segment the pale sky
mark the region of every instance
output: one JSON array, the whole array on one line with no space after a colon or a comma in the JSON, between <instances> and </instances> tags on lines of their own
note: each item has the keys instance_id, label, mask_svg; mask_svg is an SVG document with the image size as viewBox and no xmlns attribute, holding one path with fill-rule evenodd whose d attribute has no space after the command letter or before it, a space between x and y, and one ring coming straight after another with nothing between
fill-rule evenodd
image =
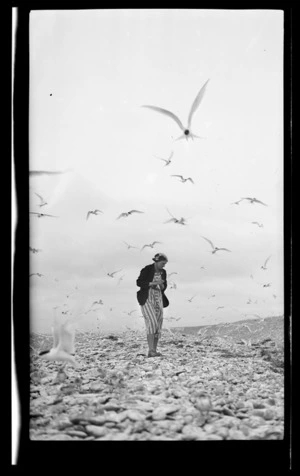
<instances>
[{"instance_id":1,"label":"pale sky","mask_svg":"<svg viewBox=\"0 0 300 476\"><path fill-rule=\"evenodd\" d=\"M69 308L80 329L122 330L126 326L143 329L144 324L136 297L136 278L158 250L168 255L167 273L177 272L169 278L166 293L171 304L165 311L165 317L180 317L177 326L194 326L239 320L254 312L262 317L283 314L283 12L279 10L120 10L31 11L30 19L30 170L72 170L62 175L30 175L30 210L58 216L38 218L30 214L30 246L43 251L30 255L30 273L43 273L43 277L30 276L31 321L32 331L50 332L53 315ZM198 92L209 78L204 97L192 120L192 132L206 139L173 141L183 133L172 119L141 105L153 105L172 111L186 124L191 106ZM164 222L170 218L167 209L177 218L186 217L187 226ZM205 236L217 246L231 249L212 254L210 245L200 236ZM255 197L269 206L243 200L237 205L231 204L243 197ZM145 212L117 220L118 215L133 209ZM193 178L194 183L182 183L171 173ZM86 314L93 302L100 299L105 303L91 308L100 310ZM155 156L167 159L173 150L172 162L167 166ZM99 209L104 213L86 218L87 211ZM154 241L163 243L140 251L143 245ZM35 192L43 197L48 204L39 208L40 201ZM260 268L271 254L266 271ZM105 272L119 271L112 279ZM124 242L139 247L128 250ZM165 321L166 328L176 324ZM124 313L136 309L130 317ZM172 280L178 286L171 290Z\"/></svg>"}]
</instances>

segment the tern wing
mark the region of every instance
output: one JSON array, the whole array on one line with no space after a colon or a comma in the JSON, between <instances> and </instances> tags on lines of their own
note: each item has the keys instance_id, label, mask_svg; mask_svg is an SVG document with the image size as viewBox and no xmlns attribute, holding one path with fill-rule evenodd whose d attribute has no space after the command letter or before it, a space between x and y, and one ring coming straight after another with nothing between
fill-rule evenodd
<instances>
[{"instance_id":1,"label":"tern wing","mask_svg":"<svg viewBox=\"0 0 300 476\"><path fill-rule=\"evenodd\" d=\"M176 115L169 111L165 109L159 107L148 105L144 105L141 107L145 107L151 109L168 116L174 120L178 125L180 128L180 129L184 131L185 129L182 123L178 117Z\"/></svg>"},{"instance_id":2,"label":"tern wing","mask_svg":"<svg viewBox=\"0 0 300 476\"><path fill-rule=\"evenodd\" d=\"M175 218L171 218L171 219L164 222L165 223L175 222L177 220Z\"/></svg>"},{"instance_id":3,"label":"tern wing","mask_svg":"<svg viewBox=\"0 0 300 476\"><path fill-rule=\"evenodd\" d=\"M118 219L122 217L127 217L128 216L126 212L125 213L121 213L117 218Z\"/></svg>"},{"instance_id":4,"label":"tern wing","mask_svg":"<svg viewBox=\"0 0 300 476\"><path fill-rule=\"evenodd\" d=\"M155 241L151 244L153 245L158 244L162 244L162 242L156 241Z\"/></svg>"},{"instance_id":5,"label":"tern wing","mask_svg":"<svg viewBox=\"0 0 300 476\"><path fill-rule=\"evenodd\" d=\"M36 170L32 170L34 171L29 171L29 175L52 175L63 174L69 171L70 170L60 171L54 171Z\"/></svg>"},{"instance_id":6,"label":"tern wing","mask_svg":"<svg viewBox=\"0 0 300 476\"><path fill-rule=\"evenodd\" d=\"M264 264L265 267L268 262L271 256L271 254L266 260Z\"/></svg>"},{"instance_id":7,"label":"tern wing","mask_svg":"<svg viewBox=\"0 0 300 476\"><path fill-rule=\"evenodd\" d=\"M209 78L204 85L202 87L196 97L191 107L190 112L188 118L188 129L189 129L191 125L192 117L195 112L199 106L203 98Z\"/></svg>"},{"instance_id":8,"label":"tern wing","mask_svg":"<svg viewBox=\"0 0 300 476\"><path fill-rule=\"evenodd\" d=\"M175 218L167 208L166 209L170 215L171 217Z\"/></svg>"},{"instance_id":9,"label":"tern wing","mask_svg":"<svg viewBox=\"0 0 300 476\"><path fill-rule=\"evenodd\" d=\"M56 348L59 344L60 336L59 331L59 327L57 323L58 322L54 322L53 326L51 327L52 331L53 339L53 348Z\"/></svg>"},{"instance_id":10,"label":"tern wing","mask_svg":"<svg viewBox=\"0 0 300 476\"><path fill-rule=\"evenodd\" d=\"M58 346L60 350L63 350L68 353L71 354L75 352L74 339L75 341L75 331L74 327L71 323L71 322L68 321L61 325L61 326L59 330L60 339L59 344Z\"/></svg>"},{"instance_id":11,"label":"tern wing","mask_svg":"<svg viewBox=\"0 0 300 476\"><path fill-rule=\"evenodd\" d=\"M35 192L34 192L39 198L42 202L44 201L43 197L37 193Z\"/></svg>"},{"instance_id":12,"label":"tern wing","mask_svg":"<svg viewBox=\"0 0 300 476\"><path fill-rule=\"evenodd\" d=\"M261 201L256 199L255 202L259 203L265 206L267 206L267 204L266 204Z\"/></svg>"},{"instance_id":13,"label":"tern wing","mask_svg":"<svg viewBox=\"0 0 300 476\"><path fill-rule=\"evenodd\" d=\"M133 212L140 213L145 213L143 211L135 210L130 210L130 213L135 213Z\"/></svg>"},{"instance_id":14,"label":"tern wing","mask_svg":"<svg viewBox=\"0 0 300 476\"><path fill-rule=\"evenodd\" d=\"M86 219L87 221L91 213L90 211L87 213Z\"/></svg>"},{"instance_id":15,"label":"tern wing","mask_svg":"<svg viewBox=\"0 0 300 476\"><path fill-rule=\"evenodd\" d=\"M224 250L230 252L231 252L231 250L224 248L218 248L218 250Z\"/></svg>"},{"instance_id":16,"label":"tern wing","mask_svg":"<svg viewBox=\"0 0 300 476\"><path fill-rule=\"evenodd\" d=\"M214 250L215 248L213 244L212 241L203 236L201 237L206 240L211 246Z\"/></svg>"},{"instance_id":17,"label":"tern wing","mask_svg":"<svg viewBox=\"0 0 300 476\"><path fill-rule=\"evenodd\" d=\"M122 271L122 269L111 273L111 275L113 275L121 271Z\"/></svg>"},{"instance_id":18,"label":"tern wing","mask_svg":"<svg viewBox=\"0 0 300 476\"><path fill-rule=\"evenodd\" d=\"M194 184L194 182L192 178L188 178L186 179L192 181L190 182Z\"/></svg>"}]
</instances>

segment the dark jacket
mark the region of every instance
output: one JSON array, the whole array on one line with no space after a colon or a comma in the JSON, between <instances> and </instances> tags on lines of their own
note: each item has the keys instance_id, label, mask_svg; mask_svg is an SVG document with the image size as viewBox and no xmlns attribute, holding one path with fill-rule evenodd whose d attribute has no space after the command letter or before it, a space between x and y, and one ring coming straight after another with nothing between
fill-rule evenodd
<instances>
[{"instance_id":1,"label":"dark jacket","mask_svg":"<svg viewBox=\"0 0 300 476\"><path fill-rule=\"evenodd\" d=\"M136 283L141 289L137 292L137 299L140 305L144 305L147 300L149 292L149 284L153 279L155 271L155 267L153 263L152 265L148 265L142 269ZM164 292L167 287L167 276L166 272L163 268L161 271L161 276L164 283L164 288L162 291L163 307L167 307L169 304L168 300L164 293Z\"/></svg>"}]
</instances>

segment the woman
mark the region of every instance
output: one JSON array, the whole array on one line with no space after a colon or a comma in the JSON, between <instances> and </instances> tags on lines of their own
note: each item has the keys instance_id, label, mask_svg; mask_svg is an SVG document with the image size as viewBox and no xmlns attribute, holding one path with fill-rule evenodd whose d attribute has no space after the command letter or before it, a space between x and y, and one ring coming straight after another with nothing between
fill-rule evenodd
<instances>
[{"instance_id":1,"label":"woman","mask_svg":"<svg viewBox=\"0 0 300 476\"><path fill-rule=\"evenodd\" d=\"M140 289L137 293L137 299L140 305L143 316L145 320L148 345L149 348L148 357L156 357L162 355L157 350L158 340L161 334L163 319L163 308L168 306L169 302L164 292L167 287L167 278L166 271L163 269L168 261L167 256L162 253L157 253L152 259L155 264L148 265L142 269L136 282Z\"/></svg>"}]
</instances>

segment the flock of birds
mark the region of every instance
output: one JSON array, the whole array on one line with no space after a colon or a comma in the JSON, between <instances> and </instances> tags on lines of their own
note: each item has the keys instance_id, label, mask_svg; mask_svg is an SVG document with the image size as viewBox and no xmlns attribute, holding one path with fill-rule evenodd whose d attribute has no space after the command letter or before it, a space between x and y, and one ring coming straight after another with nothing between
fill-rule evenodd
<instances>
[{"instance_id":1,"label":"flock of birds","mask_svg":"<svg viewBox=\"0 0 300 476\"><path fill-rule=\"evenodd\" d=\"M49 350L40 351L40 357L44 359L62 361L66 364L68 362L75 366L77 366L74 355L74 339L75 331L69 320L59 324L55 321L52 329L53 333L53 347ZM193 133L191 130L192 119L202 100L209 80L207 80L198 93L191 106L189 113L186 128L179 118L172 112L157 106L149 105L141 106L164 115L174 120L183 133L175 140L204 139L204 138ZM165 221L164 224L171 223L183 226L187 224L187 219L183 217L177 218L167 209L166 209L171 218ZM267 204L254 197L243 197L231 204L239 205L243 201L248 201L250 205L257 204L267 206ZM123 241L128 250L133 249L139 249L141 251L148 247L153 249L157 245L163 243L159 241L155 241L145 244L140 248ZM215 254L222 251L231 252L228 248L222 247L218 247L207 237L201 236L211 247L211 253ZM68 172L70 170L60 171L55 171L35 170L28 173L33 176L61 174ZM137 209L133 209L119 214L115 219L128 218L134 214L142 214L146 212ZM58 216L38 211L30 211L30 213L38 218L42 218L51 217L58 218ZM195 183L191 177L183 177L182 175L172 174L171 177L175 177L182 183L186 183L189 181L193 186ZM156 156L157 159L163 161L165 168L171 164L174 153L172 150L168 158L164 158ZM86 220L90 219L91 215L97 216L104 213L101 209L97 209L87 211ZM39 209L48 205L48 204L41 194L35 193L39 200ZM99 299L98 301L94 301L86 312L92 312L95 305L104 305L103 299ZM122 269L110 272L106 271L106 275L111 278L122 271ZM271 255L265 261L261 267L262 270L266 270ZM170 321L179 321L182 317L171 317L164 318ZM43 250L30 247L30 251L34 254L41 252ZM170 285L170 289L176 289L176 283L171 280ZM131 317L137 310L132 310L128 312L122 311ZM44 275L40 273L31 273L30 277L34 276L43 277ZM256 225L261 228L263 224L253 220L252 224ZM196 295L186 300L191 303L196 296ZM265 283L262 287L269 287L272 283ZM225 306L218 306L216 310L223 309ZM67 315L69 310L64 310L62 314ZM169 278L172 274L178 274L177 271L169 274ZM120 283L124 276L119 278ZM202 265L201 269L205 269Z\"/></svg>"}]
</instances>

